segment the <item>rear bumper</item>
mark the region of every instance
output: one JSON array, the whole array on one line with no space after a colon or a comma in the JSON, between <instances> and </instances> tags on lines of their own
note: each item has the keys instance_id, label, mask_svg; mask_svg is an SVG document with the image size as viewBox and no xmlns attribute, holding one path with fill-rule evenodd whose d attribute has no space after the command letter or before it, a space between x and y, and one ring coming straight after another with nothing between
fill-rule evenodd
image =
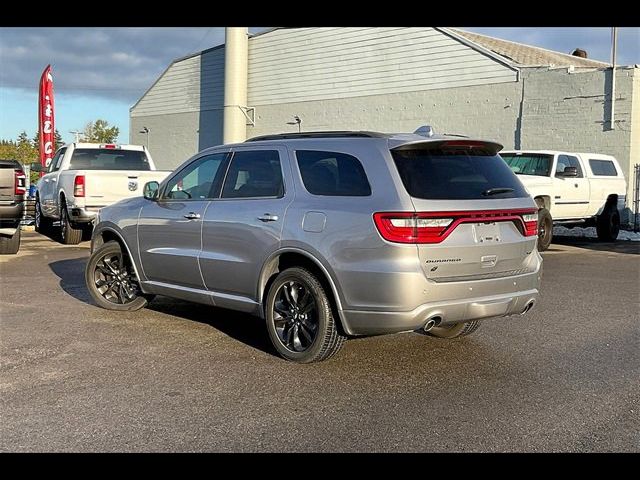
<instances>
[{"instance_id":1,"label":"rear bumper","mask_svg":"<svg viewBox=\"0 0 640 480\"><path fill-rule=\"evenodd\" d=\"M16 228L19 224L23 217L25 202L17 202L19 203L4 205L0 204L0 228Z\"/></svg>"},{"instance_id":2,"label":"rear bumper","mask_svg":"<svg viewBox=\"0 0 640 480\"><path fill-rule=\"evenodd\" d=\"M346 333L352 335L371 335L395 333L422 329L429 319L436 319L440 326L488 318L510 316L526 312L538 301L541 267L537 271L524 275L488 280L450 284L449 288L456 286L459 291L459 295L448 296L456 299L425 303L410 311L342 310L341 317ZM468 296L471 289L477 293L473 296Z\"/></svg>"},{"instance_id":3,"label":"rear bumper","mask_svg":"<svg viewBox=\"0 0 640 480\"><path fill-rule=\"evenodd\" d=\"M98 212L102 206L97 206L93 207L69 207L69 217L73 222L80 223L88 223L93 221L96 217Z\"/></svg>"}]
</instances>

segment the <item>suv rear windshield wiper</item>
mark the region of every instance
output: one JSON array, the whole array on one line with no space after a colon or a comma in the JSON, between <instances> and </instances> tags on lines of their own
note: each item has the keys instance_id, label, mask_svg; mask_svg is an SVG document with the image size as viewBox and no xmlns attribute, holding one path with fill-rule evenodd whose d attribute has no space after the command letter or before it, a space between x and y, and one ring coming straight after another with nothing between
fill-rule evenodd
<instances>
[{"instance_id":1,"label":"suv rear windshield wiper","mask_svg":"<svg viewBox=\"0 0 640 480\"><path fill-rule=\"evenodd\" d=\"M510 193L514 191L514 189L513 188L503 187L500 187L496 188L491 188L484 191L482 193L483 196L487 196L504 193Z\"/></svg>"}]
</instances>

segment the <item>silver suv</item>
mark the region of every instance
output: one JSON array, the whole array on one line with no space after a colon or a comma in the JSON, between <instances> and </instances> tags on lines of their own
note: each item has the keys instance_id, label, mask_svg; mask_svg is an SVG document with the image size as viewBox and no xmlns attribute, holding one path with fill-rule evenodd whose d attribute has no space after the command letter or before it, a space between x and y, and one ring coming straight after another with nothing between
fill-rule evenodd
<instances>
[{"instance_id":1,"label":"silver suv","mask_svg":"<svg viewBox=\"0 0 640 480\"><path fill-rule=\"evenodd\" d=\"M263 317L275 349L286 359L306 363L327 359L336 353L348 337L420 330L440 338L460 337L476 330L480 319L526 313L537 300L542 260L537 250L537 206L498 153L502 146L494 142L434 134L429 128L418 129L418 134L385 134L366 132L329 132L271 135L204 150L185 162L161 183L147 182L143 197L124 200L101 210L92 239L92 252L85 274L87 287L97 305L113 310L138 310L159 294L246 312Z\"/></svg>"}]
</instances>

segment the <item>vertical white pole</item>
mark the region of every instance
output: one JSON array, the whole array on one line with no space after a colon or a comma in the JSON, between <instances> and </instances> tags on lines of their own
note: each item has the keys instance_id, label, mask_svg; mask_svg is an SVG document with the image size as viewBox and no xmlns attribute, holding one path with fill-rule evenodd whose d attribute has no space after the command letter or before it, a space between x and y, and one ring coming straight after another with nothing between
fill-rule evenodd
<instances>
[{"instance_id":1,"label":"vertical white pole","mask_svg":"<svg viewBox=\"0 0 640 480\"><path fill-rule=\"evenodd\" d=\"M615 129L615 99L616 91L615 93L616 79L616 61L617 39L617 27L612 27L612 52L611 56L612 72L611 95L610 106L611 104L610 119L610 128L611 130Z\"/></svg>"},{"instance_id":2,"label":"vertical white pole","mask_svg":"<svg viewBox=\"0 0 640 480\"><path fill-rule=\"evenodd\" d=\"M225 69L223 131L223 144L246 141L246 118L241 107L246 107L247 103L248 48L248 27L225 27Z\"/></svg>"}]
</instances>

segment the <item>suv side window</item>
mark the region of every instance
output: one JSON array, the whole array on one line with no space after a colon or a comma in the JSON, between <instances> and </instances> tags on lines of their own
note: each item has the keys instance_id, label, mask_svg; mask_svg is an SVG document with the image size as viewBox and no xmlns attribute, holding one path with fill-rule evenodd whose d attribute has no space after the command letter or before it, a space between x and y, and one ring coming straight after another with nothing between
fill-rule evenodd
<instances>
[{"instance_id":1,"label":"suv side window","mask_svg":"<svg viewBox=\"0 0 640 480\"><path fill-rule=\"evenodd\" d=\"M62 160L66 151L66 147L62 147L56 154L51 161L48 167L47 173L51 173L56 171L59 170L60 166L61 166Z\"/></svg>"},{"instance_id":2,"label":"suv side window","mask_svg":"<svg viewBox=\"0 0 640 480\"><path fill-rule=\"evenodd\" d=\"M576 157L567 155L559 155L557 165L556 171L556 175L563 172L566 167L576 167L577 171L577 178L582 178L583 174L582 169L578 160Z\"/></svg>"},{"instance_id":3,"label":"suv side window","mask_svg":"<svg viewBox=\"0 0 640 480\"><path fill-rule=\"evenodd\" d=\"M296 155L298 165L304 185L308 192L314 195L329 196L371 196L371 188L361 162L355 157L348 154L333 152L297 150Z\"/></svg>"},{"instance_id":4,"label":"suv side window","mask_svg":"<svg viewBox=\"0 0 640 480\"><path fill-rule=\"evenodd\" d=\"M226 177L222 193L222 198L282 197L284 193L284 186L279 155L277 150L256 150L254 151L238 151L234 153Z\"/></svg>"},{"instance_id":5,"label":"suv side window","mask_svg":"<svg viewBox=\"0 0 640 480\"><path fill-rule=\"evenodd\" d=\"M169 181L164 191L163 198L168 199L193 200L199 200L217 198L222 175L224 169L220 168L229 154L225 153L215 153L217 154L206 155L194 161Z\"/></svg>"}]
</instances>

